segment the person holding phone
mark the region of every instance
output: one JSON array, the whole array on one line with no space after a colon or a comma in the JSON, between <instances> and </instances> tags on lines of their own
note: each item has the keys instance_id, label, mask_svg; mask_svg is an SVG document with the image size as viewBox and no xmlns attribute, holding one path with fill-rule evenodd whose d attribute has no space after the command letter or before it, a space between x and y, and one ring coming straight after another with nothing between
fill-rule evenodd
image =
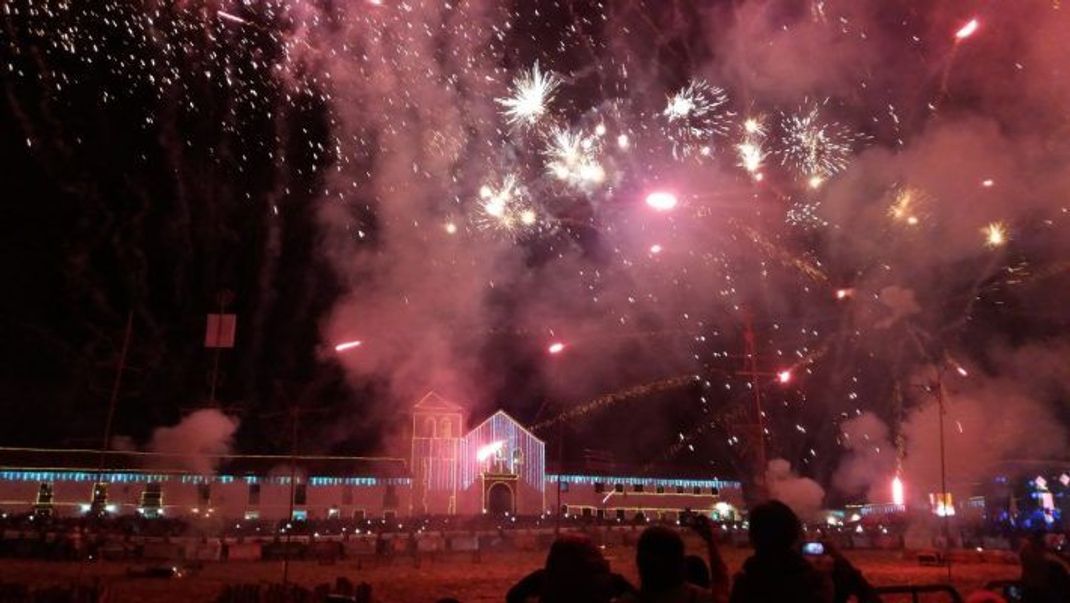
<instances>
[{"instance_id":1,"label":"person holding phone","mask_svg":"<svg viewBox=\"0 0 1070 603\"><path fill-rule=\"evenodd\" d=\"M831 603L835 594L830 575L817 569L802 553L802 523L791 509L780 501L772 500L756 506L750 513L749 535L755 553L745 561L742 569L736 576L731 592L730 603L764 603L776 601L791 601L801 603ZM816 551L818 547L810 547L810 551Z\"/></svg>"}]
</instances>

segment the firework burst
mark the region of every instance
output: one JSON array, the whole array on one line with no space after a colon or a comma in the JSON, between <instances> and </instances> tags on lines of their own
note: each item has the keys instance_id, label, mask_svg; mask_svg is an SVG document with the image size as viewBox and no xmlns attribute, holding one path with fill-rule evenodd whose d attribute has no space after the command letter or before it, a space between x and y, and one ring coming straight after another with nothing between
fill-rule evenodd
<instances>
[{"instance_id":1,"label":"firework burst","mask_svg":"<svg viewBox=\"0 0 1070 603\"><path fill-rule=\"evenodd\" d=\"M712 140L715 135L723 135L728 132L731 113L726 110L728 100L725 91L702 80L693 80L684 88L669 97L666 106L662 113L665 120L665 135L672 143L674 157L679 159L695 155L708 155L711 151Z\"/></svg>"},{"instance_id":2,"label":"firework burst","mask_svg":"<svg viewBox=\"0 0 1070 603\"><path fill-rule=\"evenodd\" d=\"M985 239L985 246L992 248L997 248L1006 245L1008 238L1008 233L1006 225L1001 222L992 222L981 229Z\"/></svg>"},{"instance_id":3,"label":"firework burst","mask_svg":"<svg viewBox=\"0 0 1070 603\"><path fill-rule=\"evenodd\" d=\"M601 151L601 139L596 135L588 135L579 130L564 128L555 128L549 138L545 152L547 158L546 169L556 179L576 188L587 189L597 187L605 181L606 173L599 159Z\"/></svg>"},{"instance_id":4,"label":"firework burst","mask_svg":"<svg viewBox=\"0 0 1070 603\"><path fill-rule=\"evenodd\" d=\"M510 96L496 99L497 103L504 108L503 113L510 124L521 126L534 126L547 112L548 106L555 96L562 81L554 72L542 72L537 61L529 71L516 76L512 83Z\"/></svg>"},{"instance_id":5,"label":"firework burst","mask_svg":"<svg viewBox=\"0 0 1070 603\"><path fill-rule=\"evenodd\" d=\"M546 224L540 217L540 213L531 202L527 190L515 175L509 174L502 179L500 185L484 184L479 191L479 209L476 219L477 225L486 230L492 230L518 236L536 231Z\"/></svg>"},{"instance_id":6,"label":"firework burst","mask_svg":"<svg viewBox=\"0 0 1070 603\"><path fill-rule=\"evenodd\" d=\"M845 169L849 163L854 144L860 137L846 127L834 122L823 122L818 106L813 106L809 110L785 117L783 121L784 134L781 152L783 164L792 166L802 175L812 181L816 177L819 182Z\"/></svg>"}]
</instances>

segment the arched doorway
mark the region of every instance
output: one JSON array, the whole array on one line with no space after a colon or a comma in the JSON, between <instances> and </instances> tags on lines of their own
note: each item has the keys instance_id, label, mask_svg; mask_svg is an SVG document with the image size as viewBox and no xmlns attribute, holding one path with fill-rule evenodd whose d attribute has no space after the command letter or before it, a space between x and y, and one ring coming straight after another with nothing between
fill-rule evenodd
<instances>
[{"instance_id":1,"label":"arched doorway","mask_svg":"<svg viewBox=\"0 0 1070 603\"><path fill-rule=\"evenodd\" d=\"M496 515L503 515L514 511L513 493L510 487L504 483L499 482L491 485L487 492L487 496L486 507L489 514Z\"/></svg>"}]
</instances>

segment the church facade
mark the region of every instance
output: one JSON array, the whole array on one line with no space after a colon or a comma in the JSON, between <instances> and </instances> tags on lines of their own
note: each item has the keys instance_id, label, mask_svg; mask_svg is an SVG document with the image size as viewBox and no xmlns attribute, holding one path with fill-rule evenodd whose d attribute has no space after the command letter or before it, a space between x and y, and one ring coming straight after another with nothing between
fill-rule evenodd
<instances>
[{"instance_id":1,"label":"church facade","mask_svg":"<svg viewBox=\"0 0 1070 603\"><path fill-rule=\"evenodd\" d=\"M433 515L537 516L558 513L602 520L672 519L689 510L721 519L737 519L743 502L740 482L707 476L640 475L625 468L605 466L581 471L547 471L546 443L506 413L500 410L467 430L464 408L431 392L412 407L411 447L407 458L235 455L217 459L220 470L212 475L189 471L177 456L81 450L0 449L0 513L24 513L72 516L89 513L253 520L308 519L358 520Z\"/></svg>"}]
</instances>

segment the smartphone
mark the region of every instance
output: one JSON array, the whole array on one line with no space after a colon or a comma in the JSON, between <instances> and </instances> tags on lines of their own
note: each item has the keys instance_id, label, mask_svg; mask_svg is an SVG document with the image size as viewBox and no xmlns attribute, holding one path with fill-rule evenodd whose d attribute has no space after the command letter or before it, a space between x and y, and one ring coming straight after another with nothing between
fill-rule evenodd
<instances>
[{"instance_id":1,"label":"smartphone","mask_svg":"<svg viewBox=\"0 0 1070 603\"><path fill-rule=\"evenodd\" d=\"M809 556L820 556L825 554L825 550L823 544L820 542L813 541L804 543L802 550L802 554Z\"/></svg>"}]
</instances>

